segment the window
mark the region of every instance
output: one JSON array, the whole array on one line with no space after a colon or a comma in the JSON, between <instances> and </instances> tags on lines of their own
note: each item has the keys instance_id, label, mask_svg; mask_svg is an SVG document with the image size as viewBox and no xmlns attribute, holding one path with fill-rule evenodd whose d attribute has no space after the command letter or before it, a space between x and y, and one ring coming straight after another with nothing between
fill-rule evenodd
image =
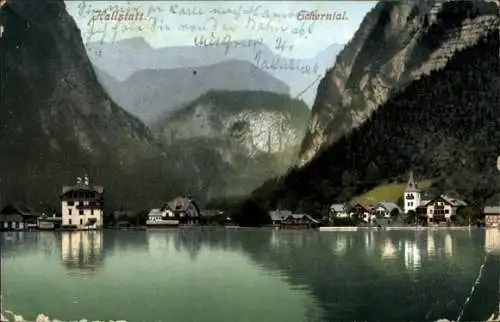
<instances>
[{"instance_id":1,"label":"window","mask_svg":"<svg viewBox=\"0 0 500 322\"><path fill-rule=\"evenodd\" d=\"M94 211L95 210L91 209L91 215L94 215Z\"/></svg>"},{"instance_id":2,"label":"window","mask_svg":"<svg viewBox=\"0 0 500 322\"><path fill-rule=\"evenodd\" d=\"M79 210L79 215L83 215L84 213L84 211L83 210Z\"/></svg>"},{"instance_id":3,"label":"window","mask_svg":"<svg viewBox=\"0 0 500 322\"><path fill-rule=\"evenodd\" d=\"M74 206L74 201L69 201L67 202L68 206Z\"/></svg>"},{"instance_id":4,"label":"window","mask_svg":"<svg viewBox=\"0 0 500 322\"><path fill-rule=\"evenodd\" d=\"M73 220L69 219L69 225L72 225L72 221Z\"/></svg>"},{"instance_id":5,"label":"window","mask_svg":"<svg viewBox=\"0 0 500 322\"><path fill-rule=\"evenodd\" d=\"M69 215L72 215L72 209L69 209Z\"/></svg>"},{"instance_id":6,"label":"window","mask_svg":"<svg viewBox=\"0 0 500 322\"><path fill-rule=\"evenodd\" d=\"M447 214L449 214L449 209L446 209L445 212Z\"/></svg>"},{"instance_id":7,"label":"window","mask_svg":"<svg viewBox=\"0 0 500 322\"><path fill-rule=\"evenodd\" d=\"M83 219L80 219L80 225L83 225Z\"/></svg>"}]
</instances>

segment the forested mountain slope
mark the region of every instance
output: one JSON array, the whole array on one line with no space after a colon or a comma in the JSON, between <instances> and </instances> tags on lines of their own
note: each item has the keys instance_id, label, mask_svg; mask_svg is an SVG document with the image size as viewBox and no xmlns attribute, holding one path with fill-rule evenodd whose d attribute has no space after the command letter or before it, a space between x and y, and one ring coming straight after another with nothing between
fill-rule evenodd
<instances>
[{"instance_id":1,"label":"forested mountain slope","mask_svg":"<svg viewBox=\"0 0 500 322\"><path fill-rule=\"evenodd\" d=\"M292 170L284 177L269 181L253 193L254 199L262 206L269 209L277 207L303 210L318 214L334 201L344 201L383 182L394 180L404 180L411 169L419 178L436 178L436 184L439 189L456 191L463 198L479 207L487 203L498 202L500 183L496 160L500 154L499 61L499 33L494 31L479 41L476 45L456 53L443 69L434 71L410 84L407 88L392 94L386 103L380 106L364 124L340 139L316 158L306 167Z\"/></svg>"}]
</instances>

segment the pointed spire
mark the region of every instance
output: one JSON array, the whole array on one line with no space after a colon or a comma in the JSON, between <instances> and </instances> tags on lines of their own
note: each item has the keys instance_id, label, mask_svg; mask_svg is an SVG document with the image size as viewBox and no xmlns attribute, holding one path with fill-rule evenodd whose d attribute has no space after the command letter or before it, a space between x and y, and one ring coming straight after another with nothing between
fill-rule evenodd
<instances>
[{"instance_id":1,"label":"pointed spire","mask_svg":"<svg viewBox=\"0 0 500 322\"><path fill-rule=\"evenodd\" d=\"M406 186L405 191L408 192L418 192L419 190L417 185L415 181L413 176L413 172L411 170L410 174L409 179Z\"/></svg>"}]
</instances>

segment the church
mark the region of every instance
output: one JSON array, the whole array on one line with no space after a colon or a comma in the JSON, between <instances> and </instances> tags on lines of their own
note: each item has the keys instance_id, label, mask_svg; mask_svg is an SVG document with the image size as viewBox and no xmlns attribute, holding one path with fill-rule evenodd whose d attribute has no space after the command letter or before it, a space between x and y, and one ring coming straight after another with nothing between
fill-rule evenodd
<instances>
[{"instance_id":1,"label":"church","mask_svg":"<svg viewBox=\"0 0 500 322\"><path fill-rule=\"evenodd\" d=\"M404 213L407 214L413 212L418 215L427 218L427 222L430 224L436 224L449 221L452 216L454 216L459 208L467 206L466 202L462 200L451 198L445 195L441 195L429 200L422 200L423 193L416 182L412 172L410 172L410 176L405 188L403 197L404 203Z\"/></svg>"}]
</instances>

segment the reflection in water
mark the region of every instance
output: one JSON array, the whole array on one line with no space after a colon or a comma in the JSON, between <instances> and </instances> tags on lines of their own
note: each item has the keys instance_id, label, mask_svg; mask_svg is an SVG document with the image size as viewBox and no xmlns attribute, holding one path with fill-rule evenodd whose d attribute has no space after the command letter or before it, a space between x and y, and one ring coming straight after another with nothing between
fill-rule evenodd
<instances>
[{"instance_id":1,"label":"reflection in water","mask_svg":"<svg viewBox=\"0 0 500 322\"><path fill-rule=\"evenodd\" d=\"M334 253L341 255L346 253L348 241L347 240L347 236L348 235L340 233L342 234L338 234L336 240L334 241L333 248Z\"/></svg>"},{"instance_id":2,"label":"reflection in water","mask_svg":"<svg viewBox=\"0 0 500 322\"><path fill-rule=\"evenodd\" d=\"M444 251L446 255L451 256L452 256L453 252L453 248L452 246L453 242L450 233L447 233L444 239Z\"/></svg>"},{"instance_id":3,"label":"reflection in water","mask_svg":"<svg viewBox=\"0 0 500 322\"><path fill-rule=\"evenodd\" d=\"M101 273L91 275L84 280L72 274L56 274L52 267L60 267L59 253L40 258L40 250L51 247L55 234L45 233L44 238L26 237L16 247L28 255L9 257L4 250L10 246L2 245L2 276L3 287L13 310L29 316L45 312L65 320L84 318L91 320L121 318L131 321L158 321L168 314L179 317L176 321L231 321L230 316L235 321L372 321L431 321L439 318L456 319L484 258L483 239L487 249L500 251L500 232L496 230L476 230L472 232L450 231L371 231L345 232L275 231L179 230L157 231L104 231L104 239L100 232L61 233L61 258L72 267L89 267L102 265L102 256L106 255L106 265L101 267ZM481 320L491 313L491 304L498 296L498 259L492 257L462 320ZM26 301L26 289L46 289L51 287L64 292L51 292L40 301L36 295ZM109 309L113 307L121 307L119 318ZM38 271L46 272L45 279L38 278ZM374 246L377 252L369 251ZM452 252L461 256L450 256Z\"/></svg>"},{"instance_id":4,"label":"reflection in water","mask_svg":"<svg viewBox=\"0 0 500 322\"><path fill-rule=\"evenodd\" d=\"M418 270L421 261L420 250L416 241L412 240L407 240L404 245L405 267L412 272Z\"/></svg>"},{"instance_id":5,"label":"reflection in water","mask_svg":"<svg viewBox=\"0 0 500 322\"><path fill-rule=\"evenodd\" d=\"M364 247L367 253L371 253L374 250L375 246L375 233L371 228L369 231L365 232L364 237L365 235L364 241L365 239L365 247Z\"/></svg>"},{"instance_id":6,"label":"reflection in water","mask_svg":"<svg viewBox=\"0 0 500 322\"><path fill-rule=\"evenodd\" d=\"M386 239L383 247L382 254L382 258L385 259L394 259L396 256L397 251L391 239L387 238Z\"/></svg>"},{"instance_id":7,"label":"reflection in water","mask_svg":"<svg viewBox=\"0 0 500 322\"><path fill-rule=\"evenodd\" d=\"M436 255L436 248L435 243L434 232L430 231L428 231L427 234L427 253L429 257Z\"/></svg>"},{"instance_id":8,"label":"reflection in water","mask_svg":"<svg viewBox=\"0 0 500 322\"><path fill-rule=\"evenodd\" d=\"M93 270L102 266L103 256L103 248L102 237L103 233L100 231L75 231L73 232L63 232L61 235L61 258L66 267L71 268L76 268L88 270Z\"/></svg>"},{"instance_id":9,"label":"reflection in water","mask_svg":"<svg viewBox=\"0 0 500 322\"><path fill-rule=\"evenodd\" d=\"M490 228L492 229L486 229L485 232L485 248L486 250L491 252L494 254L500 254L500 229L494 228Z\"/></svg>"}]
</instances>

